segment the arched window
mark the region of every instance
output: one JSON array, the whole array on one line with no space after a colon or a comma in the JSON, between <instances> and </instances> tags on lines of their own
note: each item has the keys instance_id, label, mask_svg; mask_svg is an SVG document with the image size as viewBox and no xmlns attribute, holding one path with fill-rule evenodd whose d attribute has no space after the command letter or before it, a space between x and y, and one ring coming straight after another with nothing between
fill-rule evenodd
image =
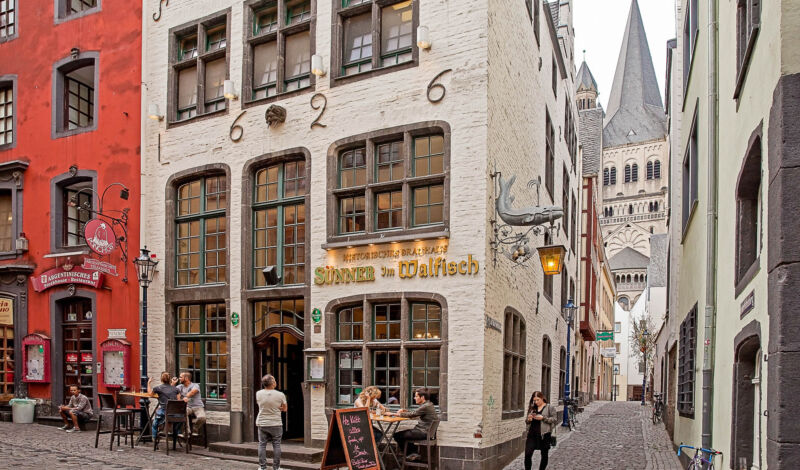
<instances>
[{"instance_id":1,"label":"arched window","mask_svg":"<svg viewBox=\"0 0 800 470\"><path fill-rule=\"evenodd\" d=\"M654 232L654 227L652 226L650 226L649 230L652 235Z\"/></svg>"},{"instance_id":2,"label":"arched window","mask_svg":"<svg viewBox=\"0 0 800 470\"><path fill-rule=\"evenodd\" d=\"M632 215L634 210L632 204L629 204L629 214Z\"/></svg>"},{"instance_id":3,"label":"arched window","mask_svg":"<svg viewBox=\"0 0 800 470\"><path fill-rule=\"evenodd\" d=\"M625 296L621 296L618 300L619 305L624 309L627 310L629 307L629 299Z\"/></svg>"},{"instance_id":4,"label":"arched window","mask_svg":"<svg viewBox=\"0 0 800 470\"><path fill-rule=\"evenodd\" d=\"M654 201L653 204L654 212L658 212L659 208L659 203L658 201Z\"/></svg>"},{"instance_id":5,"label":"arched window","mask_svg":"<svg viewBox=\"0 0 800 470\"><path fill-rule=\"evenodd\" d=\"M653 203L652 201L648 203L648 210L649 212L653 212Z\"/></svg>"},{"instance_id":6,"label":"arched window","mask_svg":"<svg viewBox=\"0 0 800 470\"><path fill-rule=\"evenodd\" d=\"M653 163L652 161L648 161L646 165L646 179L649 180L653 179Z\"/></svg>"},{"instance_id":7,"label":"arched window","mask_svg":"<svg viewBox=\"0 0 800 470\"><path fill-rule=\"evenodd\" d=\"M550 401L551 397L551 373L552 351L552 345L548 337L543 335L542 350L542 366L541 389L542 392Z\"/></svg>"},{"instance_id":8,"label":"arched window","mask_svg":"<svg viewBox=\"0 0 800 470\"><path fill-rule=\"evenodd\" d=\"M626 165L624 171L624 182L627 183L631 182L631 167L630 165Z\"/></svg>"},{"instance_id":9,"label":"arched window","mask_svg":"<svg viewBox=\"0 0 800 470\"><path fill-rule=\"evenodd\" d=\"M611 167L610 172L610 185L615 185L616 183L616 167Z\"/></svg>"},{"instance_id":10,"label":"arched window","mask_svg":"<svg viewBox=\"0 0 800 470\"><path fill-rule=\"evenodd\" d=\"M626 277L626 281L627 283L631 283L632 279L630 274L629 273Z\"/></svg>"},{"instance_id":11,"label":"arched window","mask_svg":"<svg viewBox=\"0 0 800 470\"><path fill-rule=\"evenodd\" d=\"M634 163L631 167L631 181L634 182L638 181L638 164Z\"/></svg>"},{"instance_id":12,"label":"arched window","mask_svg":"<svg viewBox=\"0 0 800 470\"><path fill-rule=\"evenodd\" d=\"M605 168L603 171L603 185L608 187L609 183L610 172L609 168Z\"/></svg>"},{"instance_id":13,"label":"arched window","mask_svg":"<svg viewBox=\"0 0 800 470\"><path fill-rule=\"evenodd\" d=\"M504 413L524 410L524 397L526 345L526 331L525 322L519 312L507 307L505 314L503 389L503 400L502 409Z\"/></svg>"},{"instance_id":14,"label":"arched window","mask_svg":"<svg viewBox=\"0 0 800 470\"><path fill-rule=\"evenodd\" d=\"M634 274L634 280L633 278L634 283L638 283L639 281L639 276L638 274Z\"/></svg>"},{"instance_id":15,"label":"arched window","mask_svg":"<svg viewBox=\"0 0 800 470\"><path fill-rule=\"evenodd\" d=\"M656 160L654 163L653 178L656 179L660 179L661 177L661 165L659 160Z\"/></svg>"}]
</instances>

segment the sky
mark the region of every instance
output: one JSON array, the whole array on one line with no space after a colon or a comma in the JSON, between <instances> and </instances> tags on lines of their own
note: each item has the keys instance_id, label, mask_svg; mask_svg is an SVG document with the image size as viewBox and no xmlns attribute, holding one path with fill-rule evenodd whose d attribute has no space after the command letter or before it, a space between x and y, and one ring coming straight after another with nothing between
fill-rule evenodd
<instances>
[{"instance_id":1,"label":"sky","mask_svg":"<svg viewBox=\"0 0 800 470\"><path fill-rule=\"evenodd\" d=\"M573 0L573 24L575 32L575 47L576 69L580 67L584 49L587 63L598 84L600 94L598 98L606 110L626 24L632 0ZM663 102L666 61L666 41L675 37L675 27L674 0L638 0Z\"/></svg>"}]
</instances>

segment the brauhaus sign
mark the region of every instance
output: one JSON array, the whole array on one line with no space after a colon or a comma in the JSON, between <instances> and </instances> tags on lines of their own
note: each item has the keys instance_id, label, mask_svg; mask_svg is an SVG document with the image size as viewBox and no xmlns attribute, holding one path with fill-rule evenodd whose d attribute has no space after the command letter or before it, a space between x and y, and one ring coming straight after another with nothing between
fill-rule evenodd
<instances>
[{"instance_id":1,"label":"brauhaus sign","mask_svg":"<svg viewBox=\"0 0 800 470\"><path fill-rule=\"evenodd\" d=\"M402 279L443 277L465 275L476 275L479 271L479 262L470 254L467 258L456 261L449 261L444 257L438 256L420 260L398 261L396 267L380 267L379 277L398 277ZM316 267L314 274L314 283L318 285L325 285L342 284L375 281L377 272L375 266L362 266L338 268L334 266Z\"/></svg>"}]
</instances>

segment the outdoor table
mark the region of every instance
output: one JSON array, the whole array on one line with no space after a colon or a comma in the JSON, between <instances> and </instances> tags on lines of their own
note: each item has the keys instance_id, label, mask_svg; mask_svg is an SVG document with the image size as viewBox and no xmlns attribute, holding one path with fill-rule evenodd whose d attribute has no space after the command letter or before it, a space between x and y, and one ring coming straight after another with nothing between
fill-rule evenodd
<instances>
[{"instance_id":1,"label":"outdoor table","mask_svg":"<svg viewBox=\"0 0 800 470\"><path fill-rule=\"evenodd\" d=\"M381 415L370 414L371 421L375 422L383 434L381 441L377 443L379 449L379 453L378 457L381 462L381 468L386 468L384 461L384 457L388 452L394 459L399 469L400 463L396 453L391 445L391 440L394 434L397 430L401 422L407 421L411 418ZM381 443L384 443L384 449L380 450Z\"/></svg>"},{"instance_id":2,"label":"outdoor table","mask_svg":"<svg viewBox=\"0 0 800 470\"><path fill-rule=\"evenodd\" d=\"M151 398L158 398L157 394L152 394L144 392L121 392L118 394L140 398L140 422L142 426L140 435L137 439L135 444L138 445L145 436L145 435L150 436L150 429L153 418L158 407L154 408L152 412L148 413L148 410Z\"/></svg>"}]
</instances>

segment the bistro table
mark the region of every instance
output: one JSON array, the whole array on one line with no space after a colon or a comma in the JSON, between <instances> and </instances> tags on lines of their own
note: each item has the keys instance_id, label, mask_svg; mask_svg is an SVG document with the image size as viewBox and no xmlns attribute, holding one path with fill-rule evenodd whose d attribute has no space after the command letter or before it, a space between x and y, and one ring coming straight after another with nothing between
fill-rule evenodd
<instances>
[{"instance_id":1,"label":"bistro table","mask_svg":"<svg viewBox=\"0 0 800 470\"><path fill-rule=\"evenodd\" d=\"M149 405L152 398L158 398L158 395L154 393L151 394L146 392L121 392L118 394L140 398L140 422L142 425L141 434L137 439L135 444L138 445L143 438L150 435L150 429L152 421L158 407L154 408L152 412L148 412Z\"/></svg>"},{"instance_id":2,"label":"bistro table","mask_svg":"<svg viewBox=\"0 0 800 470\"><path fill-rule=\"evenodd\" d=\"M370 417L372 422L376 423L383 434L382 438L377 444L379 449L379 453L378 457L381 462L381 468L385 469L384 457L388 452L394 459L399 469L400 467L400 463L398 457L391 444L391 440L394 434L397 430L401 422L407 421L411 418L384 415L380 416L371 413ZM380 449L381 444L385 444L383 450Z\"/></svg>"}]
</instances>

